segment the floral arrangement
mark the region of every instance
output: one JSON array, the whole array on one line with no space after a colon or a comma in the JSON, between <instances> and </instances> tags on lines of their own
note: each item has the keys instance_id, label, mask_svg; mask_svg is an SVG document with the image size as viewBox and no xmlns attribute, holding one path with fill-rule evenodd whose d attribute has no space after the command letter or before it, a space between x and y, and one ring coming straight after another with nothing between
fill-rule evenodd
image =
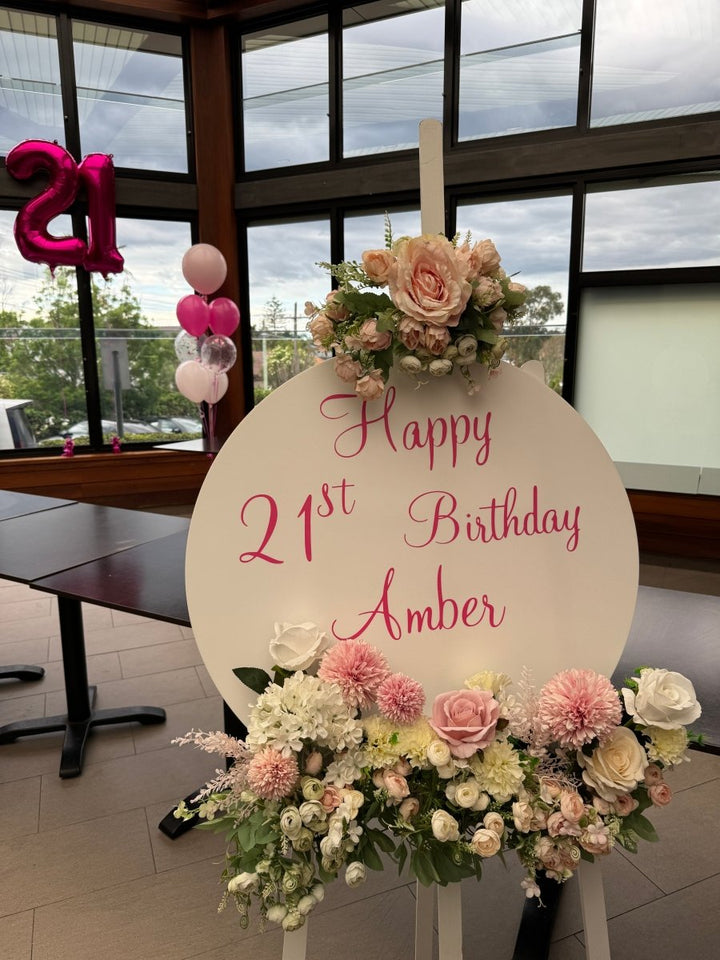
<instances>
[{"instance_id":1,"label":"floral arrangement","mask_svg":"<svg viewBox=\"0 0 720 960\"><path fill-rule=\"evenodd\" d=\"M392 671L383 652L364 641L346 640L333 643L313 624L277 624L270 645L274 678L258 668L237 668L234 673L259 695L250 712L245 741L224 734L193 731L175 743L191 743L235 761L200 793L195 811L180 804L176 816L200 815L202 827L226 832L228 843L223 879L227 887L221 905L234 900L243 926L248 926L251 903L257 902L261 918L295 931L324 896L324 887L343 870L348 886L362 884L368 869L381 870L388 859L409 870L422 884L445 884L481 875L484 860L514 849L527 871L521 884L527 897L540 896L539 874L564 882L582 861L609 854L615 843L635 852L639 840L658 839L645 811L672 799L663 770L686 759L690 736L686 728L702 713L689 679L666 669L641 667L618 692L605 677L585 668L558 673L538 691L525 674L514 689L509 676L486 669L466 679L462 688L437 695L427 715L423 687L409 676Z\"/></svg>"},{"instance_id":2,"label":"floral arrangement","mask_svg":"<svg viewBox=\"0 0 720 960\"><path fill-rule=\"evenodd\" d=\"M501 259L489 238L471 245L469 234L462 244L458 235L451 241L438 234L393 240L389 221L386 217L385 248L364 251L361 264L350 260L337 265L323 264L338 281L339 288L329 293L321 306L308 301L304 307L315 344L326 350L335 350L335 369L341 380L354 384L357 394L368 401L382 395L391 368L394 364L414 378L446 376L456 369L466 378L470 392L477 390L470 373L471 365L477 362L491 369L498 366L508 344L501 334L504 323L521 316L526 295L525 286L512 281L500 266Z\"/></svg>"}]
</instances>

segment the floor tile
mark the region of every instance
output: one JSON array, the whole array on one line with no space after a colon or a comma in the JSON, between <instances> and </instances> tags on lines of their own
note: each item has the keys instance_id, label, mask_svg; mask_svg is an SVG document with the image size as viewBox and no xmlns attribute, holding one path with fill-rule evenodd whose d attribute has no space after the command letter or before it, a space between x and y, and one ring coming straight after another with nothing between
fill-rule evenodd
<instances>
[{"instance_id":1,"label":"floor tile","mask_svg":"<svg viewBox=\"0 0 720 960\"><path fill-rule=\"evenodd\" d=\"M217 877L221 872L226 846L223 835L214 833L207 830L191 829L174 839L169 838L158 829L158 824L174 807L179 797L167 797L165 802L151 805L146 808L148 827L157 873L213 858L217 864Z\"/></svg>"},{"instance_id":2,"label":"floor tile","mask_svg":"<svg viewBox=\"0 0 720 960\"><path fill-rule=\"evenodd\" d=\"M33 618L48 617L51 608L50 599L46 596L40 596L36 594L32 597L12 602L3 602L0 606L0 621L5 621L8 628L13 621L24 621Z\"/></svg>"},{"instance_id":3,"label":"floor tile","mask_svg":"<svg viewBox=\"0 0 720 960\"><path fill-rule=\"evenodd\" d=\"M98 685L96 707L106 708L136 705L149 705L163 707L167 705L193 699L199 699L206 695L193 667L165 672L140 677L110 681ZM47 694L47 709L48 715L65 711L65 694L63 690Z\"/></svg>"},{"instance_id":4,"label":"floor tile","mask_svg":"<svg viewBox=\"0 0 720 960\"><path fill-rule=\"evenodd\" d=\"M32 911L26 911L21 913L17 913L10 916L0 918L0 941L3 951L3 960L31 960L32 954L33 915Z\"/></svg>"},{"instance_id":5,"label":"floor tile","mask_svg":"<svg viewBox=\"0 0 720 960\"><path fill-rule=\"evenodd\" d=\"M45 694L28 694L16 697L5 697L0 700L0 727L5 724L37 717L45 716ZM24 688L29 690L38 689L38 686L23 684ZM5 745L0 745L1 752Z\"/></svg>"},{"instance_id":6,"label":"floor tile","mask_svg":"<svg viewBox=\"0 0 720 960\"><path fill-rule=\"evenodd\" d=\"M223 729L223 713L222 700L218 696L190 700L168 705L166 709L167 719L165 724L154 726L146 726L134 725L133 732L136 753L141 753L159 749L166 749L173 739L183 736L193 729L209 732ZM216 762L218 766L222 766L223 760L218 755ZM197 750L191 746L184 746L183 750Z\"/></svg>"},{"instance_id":7,"label":"floor tile","mask_svg":"<svg viewBox=\"0 0 720 960\"><path fill-rule=\"evenodd\" d=\"M0 784L0 809L3 813L0 817L0 843L13 837L36 833L38 829L40 792L41 778L37 776L32 778Z\"/></svg>"},{"instance_id":8,"label":"floor tile","mask_svg":"<svg viewBox=\"0 0 720 960\"><path fill-rule=\"evenodd\" d=\"M136 624L117 627L109 626L95 630L85 630L85 643L88 654L123 650L169 642L181 639L180 627L174 624L155 621L143 621ZM53 639L50 652L55 652L55 659L60 659L61 655L59 636ZM57 623L54 628L49 635L57 634Z\"/></svg>"},{"instance_id":9,"label":"floor tile","mask_svg":"<svg viewBox=\"0 0 720 960\"><path fill-rule=\"evenodd\" d=\"M154 870L144 811L136 810L110 817L101 818L0 843L0 862L7 874L13 876L13 882L5 886L0 904L0 915L6 915L102 889L124 881L148 875Z\"/></svg>"},{"instance_id":10,"label":"floor tile","mask_svg":"<svg viewBox=\"0 0 720 960\"><path fill-rule=\"evenodd\" d=\"M216 767L213 758L199 751L188 751L180 763L177 746L161 751L124 757L87 766L80 777L68 780L45 775L43 779L40 810L40 829L45 830L64 824L79 822L90 817L98 817L142 807L172 798L180 799L212 777Z\"/></svg>"},{"instance_id":11,"label":"floor tile","mask_svg":"<svg viewBox=\"0 0 720 960\"><path fill-rule=\"evenodd\" d=\"M43 774L58 776L63 738L63 733L58 733L22 738L12 744L0 745L0 783L13 781ZM122 726L106 727L90 736L86 746L84 758L84 768L116 757L134 754L133 740L128 726Z\"/></svg>"},{"instance_id":12,"label":"floor tile","mask_svg":"<svg viewBox=\"0 0 720 960\"><path fill-rule=\"evenodd\" d=\"M218 691L206 667L202 665L196 668L197 674L203 687L206 696L213 696L218 695Z\"/></svg>"},{"instance_id":13,"label":"floor tile","mask_svg":"<svg viewBox=\"0 0 720 960\"><path fill-rule=\"evenodd\" d=\"M720 755L693 749L688 752L689 762L683 762L666 771L665 778L668 784L675 793L681 790L687 789L712 779L720 778Z\"/></svg>"},{"instance_id":14,"label":"floor tile","mask_svg":"<svg viewBox=\"0 0 720 960\"><path fill-rule=\"evenodd\" d=\"M48 660L48 638L36 638L27 640L9 640L5 643L0 642L0 663L5 664L38 664L42 665ZM12 681L3 681L0 685L0 689L4 689L5 683L9 686Z\"/></svg>"},{"instance_id":15,"label":"floor tile","mask_svg":"<svg viewBox=\"0 0 720 960\"><path fill-rule=\"evenodd\" d=\"M119 658L116 652L88 656L86 660L88 679L91 684L97 684L121 678L121 674ZM65 684L62 659L41 664L46 672L44 678L33 686L25 685L28 692L35 690L45 693L54 693L65 690Z\"/></svg>"},{"instance_id":16,"label":"floor tile","mask_svg":"<svg viewBox=\"0 0 720 960\"><path fill-rule=\"evenodd\" d=\"M127 678L202 664L202 660L194 640L175 640L174 642L142 647L124 651L119 654L122 671L122 676Z\"/></svg>"},{"instance_id":17,"label":"floor tile","mask_svg":"<svg viewBox=\"0 0 720 960\"><path fill-rule=\"evenodd\" d=\"M0 621L0 645L7 641L16 641L39 638L47 638L57 634L59 629L57 614L47 616L9 621Z\"/></svg>"}]
</instances>

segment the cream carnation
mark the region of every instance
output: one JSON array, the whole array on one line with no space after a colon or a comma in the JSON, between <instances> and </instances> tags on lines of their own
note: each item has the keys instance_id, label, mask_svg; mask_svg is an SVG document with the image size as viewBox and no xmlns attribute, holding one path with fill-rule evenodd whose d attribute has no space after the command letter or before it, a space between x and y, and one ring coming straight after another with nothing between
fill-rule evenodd
<instances>
[{"instance_id":1,"label":"cream carnation","mask_svg":"<svg viewBox=\"0 0 720 960\"><path fill-rule=\"evenodd\" d=\"M669 729L653 726L649 726L642 732L651 739L647 747L647 752L650 760L670 766L689 759L687 755L688 741L688 735L684 727Z\"/></svg>"},{"instance_id":2,"label":"cream carnation","mask_svg":"<svg viewBox=\"0 0 720 960\"><path fill-rule=\"evenodd\" d=\"M497 802L507 802L517 793L524 780L524 774L519 755L509 742L495 741L484 749L482 761L473 764L473 769L482 788L492 796Z\"/></svg>"}]
</instances>

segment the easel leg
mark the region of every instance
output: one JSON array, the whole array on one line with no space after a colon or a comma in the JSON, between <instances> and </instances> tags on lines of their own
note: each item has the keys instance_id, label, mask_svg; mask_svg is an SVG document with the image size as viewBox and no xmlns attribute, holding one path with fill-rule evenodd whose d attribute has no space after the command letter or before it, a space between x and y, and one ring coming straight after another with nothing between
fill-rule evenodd
<instances>
[{"instance_id":1,"label":"easel leg","mask_svg":"<svg viewBox=\"0 0 720 960\"><path fill-rule=\"evenodd\" d=\"M462 960L462 912L461 889L460 883L452 883L445 886L437 886L438 910L439 960Z\"/></svg>"},{"instance_id":2,"label":"easel leg","mask_svg":"<svg viewBox=\"0 0 720 960\"><path fill-rule=\"evenodd\" d=\"M299 930L284 934L282 960L305 960L307 947L308 920Z\"/></svg>"},{"instance_id":3,"label":"easel leg","mask_svg":"<svg viewBox=\"0 0 720 960\"><path fill-rule=\"evenodd\" d=\"M582 860L577 871L580 888L580 896L587 960L610 960L610 953L601 864L597 861L591 863Z\"/></svg>"},{"instance_id":4,"label":"easel leg","mask_svg":"<svg viewBox=\"0 0 720 960\"><path fill-rule=\"evenodd\" d=\"M434 907L435 899L435 885L425 886L416 880L416 909L415 932L415 960L432 960Z\"/></svg>"}]
</instances>

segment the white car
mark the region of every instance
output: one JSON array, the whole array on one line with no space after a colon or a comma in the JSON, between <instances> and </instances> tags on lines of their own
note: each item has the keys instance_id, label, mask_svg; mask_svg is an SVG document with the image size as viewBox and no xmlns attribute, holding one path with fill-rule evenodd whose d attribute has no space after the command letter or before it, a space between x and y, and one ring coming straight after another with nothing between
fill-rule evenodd
<instances>
[{"instance_id":1,"label":"white car","mask_svg":"<svg viewBox=\"0 0 720 960\"><path fill-rule=\"evenodd\" d=\"M27 418L25 410L33 401L20 399L0 399L0 449L16 449L31 448L37 446L34 435Z\"/></svg>"}]
</instances>

